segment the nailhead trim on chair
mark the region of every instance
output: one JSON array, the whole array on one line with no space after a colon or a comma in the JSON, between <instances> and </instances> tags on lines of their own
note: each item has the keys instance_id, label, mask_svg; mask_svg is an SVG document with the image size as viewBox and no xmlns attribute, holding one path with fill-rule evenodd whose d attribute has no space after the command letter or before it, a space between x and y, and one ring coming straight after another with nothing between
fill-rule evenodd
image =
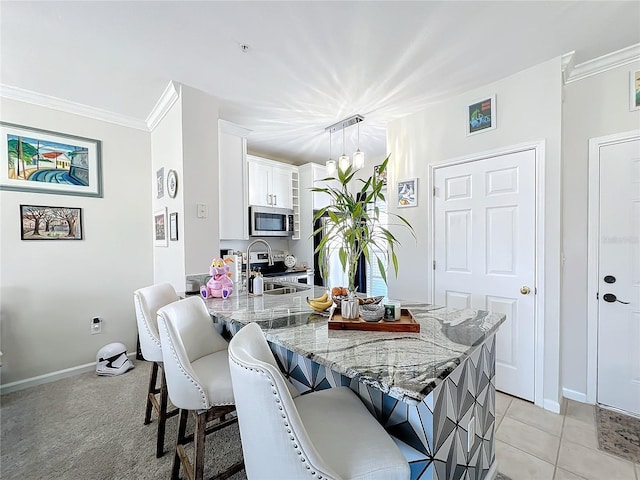
<instances>
[{"instance_id":1,"label":"nailhead trim on chair","mask_svg":"<svg viewBox=\"0 0 640 480\"><path fill-rule=\"evenodd\" d=\"M229 358L237 365L240 367L250 371L256 372L266 377L270 384L273 388L272 392L275 397L276 404L280 404L281 402L276 389L275 388L275 384L272 377L265 370L258 368L247 367L239 363L231 356ZM290 429L287 415L284 412L280 414L284 420L284 425L291 441L295 450L300 457L302 463L306 462L306 459L302 451L298 448L297 440L294 436L292 430ZM312 476L316 476L316 471L313 470L308 462L305 466L306 468ZM329 477L325 477L320 474L317 474L316 478L320 480L324 479L329 480ZM283 411L282 405L278 405L279 411Z\"/></svg>"},{"instance_id":2,"label":"nailhead trim on chair","mask_svg":"<svg viewBox=\"0 0 640 480\"><path fill-rule=\"evenodd\" d=\"M155 337L151 331L148 326L149 322L140 304L140 300L138 295L134 295L134 299L136 307L136 310L138 310L144 320L143 322L145 329L149 337L153 339L153 340L160 349L161 347L160 339Z\"/></svg>"},{"instance_id":3,"label":"nailhead trim on chair","mask_svg":"<svg viewBox=\"0 0 640 480\"><path fill-rule=\"evenodd\" d=\"M163 322L164 328L170 343L170 349L175 360L182 374L191 382L197 387L200 392L203 403L203 409L205 410L209 408L207 405L207 398L206 394L204 390L199 383L195 381L195 379L184 370L181 365L176 354L174 346L165 323Z\"/></svg>"}]
</instances>

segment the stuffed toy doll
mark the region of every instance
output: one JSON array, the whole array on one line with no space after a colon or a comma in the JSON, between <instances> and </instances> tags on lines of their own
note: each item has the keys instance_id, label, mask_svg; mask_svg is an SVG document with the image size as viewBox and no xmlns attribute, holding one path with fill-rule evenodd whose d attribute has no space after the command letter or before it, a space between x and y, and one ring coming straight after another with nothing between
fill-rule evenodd
<instances>
[{"instance_id":1,"label":"stuffed toy doll","mask_svg":"<svg viewBox=\"0 0 640 480\"><path fill-rule=\"evenodd\" d=\"M214 258L209 270L211 277L206 284L207 285L201 287L201 294L203 298L215 297L220 298L226 298L232 294L233 286L232 275L228 264L234 262L230 257L223 260L218 258Z\"/></svg>"}]
</instances>

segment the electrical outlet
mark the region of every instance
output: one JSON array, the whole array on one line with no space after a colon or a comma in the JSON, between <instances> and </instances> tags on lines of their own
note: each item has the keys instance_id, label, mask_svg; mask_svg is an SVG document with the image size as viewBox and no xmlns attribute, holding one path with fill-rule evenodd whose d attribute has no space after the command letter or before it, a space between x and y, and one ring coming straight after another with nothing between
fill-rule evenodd
<instances>
[{"instance_id":1,"label":"electrical outlet","mask_svg":"<svg viewBox=\"0 0 640 480\"><path fill-rule=\"evenodd\" d=\"M93 317L91 323L91 334L99 334L101 333L102 319L99 317Z\"/></svg>"},{"instance_id":2,"label":"electrical outlet","mask_svg":"<svg viewBox=\"0 0 640 480\"><path fill-rule=\"evenodd\" d=\"M468 424L467 433L467 451L470 452L474 444L475 436L475 416L473 416L470 420Z\"/></svg>"}]
</instances>

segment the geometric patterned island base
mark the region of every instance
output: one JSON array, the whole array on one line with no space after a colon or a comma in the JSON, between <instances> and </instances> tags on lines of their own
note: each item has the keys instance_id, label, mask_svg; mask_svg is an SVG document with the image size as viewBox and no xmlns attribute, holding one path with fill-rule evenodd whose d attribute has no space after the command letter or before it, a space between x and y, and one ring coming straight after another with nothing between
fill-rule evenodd
<instances>
[{"instance_id":1,"label":"geometric patterned island base","mask_svg":"<svg viewBox=\"0 0 640 480\"><path fill-rule=\"evenodd\" d=\"M488 339L457 367L419 405L410 405L387 395L376 389L333 371L283 347L269 343L284 372L301 393L340 386L348 386L357 393L378 420L393 437L410 464L412 479L429 480L481 480L486 478L495 460L495 334ZM469 442L469 432L473 436Z\"/></svg>"}]
</instances>

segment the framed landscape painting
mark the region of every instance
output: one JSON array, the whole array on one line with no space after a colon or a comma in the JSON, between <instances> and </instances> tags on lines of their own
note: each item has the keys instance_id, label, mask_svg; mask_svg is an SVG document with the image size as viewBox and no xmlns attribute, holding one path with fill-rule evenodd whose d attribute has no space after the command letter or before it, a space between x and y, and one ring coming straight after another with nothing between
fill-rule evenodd
<instances>
[{"instance_id":1,"label":"framed landscape painting","mask_svg":"<svg viewBox=\"0 0 640 480\"><path fill-rule=\"evenodd\" d=\"M0 189L8 190L98 197L102 197L101 156L101 142L97 140L0 122Z\"/></svg>"},{"instance_id":2,"label":"framed landscape painting","mask_svg":"<svg viewBox=\"0 0 640 480\"><path fill-rule=\"evenodd\" d=\"M82 212L80 208L27 205L20 205L21 235L21 240L83 240Z\"/></svg>"}]
</instances>

